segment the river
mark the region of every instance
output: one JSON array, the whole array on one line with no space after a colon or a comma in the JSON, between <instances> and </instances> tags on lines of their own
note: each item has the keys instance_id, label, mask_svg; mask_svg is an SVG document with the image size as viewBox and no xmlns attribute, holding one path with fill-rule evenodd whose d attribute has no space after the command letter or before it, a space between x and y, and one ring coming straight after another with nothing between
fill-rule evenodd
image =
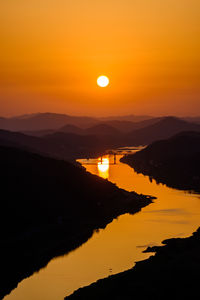
<instances>
[{"instance_id":1,"label":"river","mask_svg":"<svg viewBox=\"0 0 200 300\"><path fill-rule=\"evenodd\" d=\"M120 162L121 155L117 155L115 164L112 156L106 156L101 160L79 160L88 171L103 177L115 183L121 188L131 191L156 196L157 198L153 203L142 209L142 211L133 215L126 214L119 217L102 230L93 234L92 238L80 247L64 256L56 258L50 261L48 265L32 276L22 281L4 300L61 300L75 290L81 287L89 284L99 279L128 269L133 266L135 261L141 260L146 258L153 254L141 252L149 245L160 245L161 241L167 238L188 236L198 228L200 224L200 197L199 195L173 189L167 187L154 181L150 181L148 177L137 173L127 165Z\"/></svg>"}]
</instances>

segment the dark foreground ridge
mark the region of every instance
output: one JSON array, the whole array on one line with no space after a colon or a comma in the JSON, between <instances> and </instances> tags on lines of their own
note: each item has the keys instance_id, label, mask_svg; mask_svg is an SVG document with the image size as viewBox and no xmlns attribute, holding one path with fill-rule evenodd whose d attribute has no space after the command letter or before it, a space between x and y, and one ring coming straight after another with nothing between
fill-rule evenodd
<instances>
[{"instance_id":1,"label":"dark foreground ridge","mask_svg":"<svg viewBox=\"0 0 200 300\"><path fill-rule=\"evenodd\" d=\"M133 167L136 172L141 173L155 179L159 183L163 183L170 187L171 187L183 190L192 190L200 193L200 132L184 132L170 138L170 139L158 141L153 143L144 149L134 154L127 155L122 158L121 161Z\"/></svg>"},{"instance_id":2,"label":"dark foreground ridge","mask_svg":"<svg viewBox=\"0 0 200 300\"><path fill-rule=\"evenodd\" d=\"M84 169L67 162L45 157L15 148L11 148L0 146L0 164L1 172L0 176L1 188L0 231L1 235L0 258L0 299L10 292L23 279L31 275L36 271L45 266L52 258L69 252L88 240L92 235L94 231L100 228L105 228L108 223L118 216L125 213L135 213L141 210L141 208L151 203L152 197L140 195L120 189L108 181L88 173Z\"/></svg>"},{"instance_id":3,"label":"dark foreground ridge","mask_svg":"<svg viewBox=\"0 0 200 300\"><path fill-rule=\"evenodd\" d=\"M65 298L67 300L88 300L93 299L97 300L108 299L123 300L136 299L147 300L194 299L198 298L199 292L200 253L200 227L191 237L185 238L170 239L163 241L164 246L158 246L146 249L146 252L156 252L155 256L151 256L150 258L140 262L137 262L135 267L129 270L119 274L111 276L105 279L97 281L97 282L89 286L78 290L70 296Z\"/></svg>"}]
</instances>

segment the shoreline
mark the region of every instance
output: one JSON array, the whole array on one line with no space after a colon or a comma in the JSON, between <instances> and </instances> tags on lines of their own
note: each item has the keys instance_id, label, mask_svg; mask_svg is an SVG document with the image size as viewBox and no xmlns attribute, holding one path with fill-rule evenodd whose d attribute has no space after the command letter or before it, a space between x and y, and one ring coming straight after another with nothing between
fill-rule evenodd
<instances>
[{"instance_id":1,"label":"shoreline","mask_svg":"<svg viewBox=\"0 0 200 300\"><path fill-rule=\"evenodd\" d=\"M162 241L163 246L157 246L149 247L142 252L147 253L151 253L156 254L144 260L136 262L136 265L130 269L97 281L88 286L79 289L69 296L65 297L65 300L92 300L109 299L126 300L140 298L141 300L146 299L154 300L155 299L161 300L166 299L185 299L186 294L189 299L197 296L198 292L198 276L195 277L196 273L200 271L200 228L190 236L185 238L173 238ZM122 156L120 161L127 164L131 167L138 173L142 173L143 175L147 175L156 180L153 176L150 176L148 171L135 167L135 162L133 162L133 154ZM182 190L189 190L180 186L165 183L164 179L158 182L165 184L170 187ZM195 193L199 194L197 188Z\"/></svg>"},{"instance_id":2,"label":"shoreline","mask_svg":"<svg viewBox=\"0 0 200 300\"><path fill-rule=\"evenodd\" d=\"M184 238L174 238L162 241L163 246L148 247L144 252L151 252L156 254L145 260L137 262L133 268L128 270L98 281L86 287L79 289L69 296L66 297L65 300L88 300L93 299L97 300L104 299L113 299L126 300L138 298L142 299L181 299L185 299L188 297L193 300L199 293L198 284L198 273L200 269L200 227L192 236Z\"/></svg>"},{"instance_id":3,"label":"shoreline","mask_svg":"<svg viewBox=\"0 0 200 300\"><path fill-rule=\"evenodd\" d=\"M121 202L121 207L111 209L107 216L100 216L97 218L93 218L85 220L81 220L79 223L75 222L59 224L48 227L40 228L33 228L33 232L27 232L27 236L17 238L13 241L11 240L2 246L1 253L3 258L1 271L4 275L3 280L1 280L2 287L0 293L0 299L2 299L18 286L21 281L29 277L42 268L46 267L50 260L54 258L68 253L76 249L91 238L95 230L99 229L103 229L111 222L119 216L128 213L133 214L139 212L144 207L152 203L152 201L156 197L139 195L134 192L127 192L120 189L122 192L117 201ZM116 197L115 191L112 197ZM13 249L15 249L14 256L13 253ZM8 262L9 260L9 267L8 268Z\"/></svg>"},{"instance_id":4,"label":"shoreline","mask_svg":"<svg viewBox=\"0 0 200 300\"><path fill-rule=\"evenodd\" d=\"M199 178L195 178L189 177L185 178L184 175L182 179L182 174L183 173L179 172L176 174L172 163L172 168L165 170L164 168L152 165L151 161L146 163L145 162L144 160L141 160L135 157L134 156L133 158L134 154L129 154L131 155L125 155L119 160L123 163L125 163L134 169L135 173L142 174L149 177L150 180L154 179L155 180L157 184L164 184L169 187L174 189L178 189L183 191L187 191L190 193L194 193L199 194L200 192L199 182Z\"/></svg>"}]
</instances>

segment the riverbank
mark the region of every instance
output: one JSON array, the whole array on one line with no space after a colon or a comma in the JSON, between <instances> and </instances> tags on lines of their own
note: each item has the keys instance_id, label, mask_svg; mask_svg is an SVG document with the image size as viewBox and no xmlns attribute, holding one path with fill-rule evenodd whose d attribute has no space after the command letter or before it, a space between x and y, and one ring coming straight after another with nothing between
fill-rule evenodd
<instances>
[{"instance_id":1,"label":"riverbank","mask_svg":"<svg viewBox=\"0 0 200 300\"><path fill-rule=\"evenodd\" d=\"M111 276L105 279L100 280L87 287L78 290L64 299L69 300L110 299L125 300L138 298L142 300L145 299L155 299L159 300L164 299L195 299L199 293L199 278L198 276L200 268L200 227L192 236L185 238L170 239L162 242L164 246L149 247L144 251L155 252L155 255L143 261L137 262L135 267L129 270L116 275Z\"/></svg>"},{"instance_id":2,"label":"riverbank","mask_svg":"<svg viewBox=\"0 0 200 300\"><path fill-rule=\"evenodd\" d=\"M183 132L168 139L155 142L148 146L144 149L134 154L126 155L121 159L121 162L125 163L132 167L137 173L141 173L155 179L157 183L163 183L170 187L182 190L194 191L200 193L200 132Z\"/></svg>"},{"instance_id":3,"label":"riverbank","mask_svg":"<svg viewBox=\"0 0 200 300\"><path fill-rule=\"evenodd\" d=\"M160 184L156 184L155 180L150 181L148 177L137 173L126 164L120 162L121 155L116 155L116 165L112 164L113 160L113 156L106 155L109 164L109 169L104 169L108 176L108 180L114 183L120 188L127 191L135 191L139 194L154 195L158 198L151 204L143 208L142 211L133 215L127 214L122 215L108 224L105 228L93 233L91 238L75 250L63 256L60 256L50 261L47 266L25 280L23 280L11 294L5 297L5 300L33 300L37 299L50 300L64 299L65 296L68 296L81 287L88 286L99 279L106 278L112 274L118 274L127 270L133 267L134 262L146 259L152 254L142 252L149 246L160 245L162 240L177 237L187 237L199 227L200 211L200 203L198 194L190 194L186 192L169 188L165 185ZM97 160L79 160L88 172L99 176L103 175ZM106 197L105 202L110 201Z\"/></svg>"},{"instance_id":4,"label":"riverbank","mask_svg":"<svg viewBox=\"0 0 200 300\"><path fill-rule=\"evenodd\" d=\"M129 213L133 214L141 210L141 208L151 203L153 197L140 195L120 189L113 184L96 176L90 174L81 168L78 168L66 162L52 159L17 149L0 147L0 156L2 192L6 197L2 203L1 216L0 222L2 235L0 252L1 256L1 282L0 297L1 299L19 284L21 280L28 277L41 268L46 266L51 259L57 256L65 254L79 246L90 238L95 230L103 228L115 218L122 214Z\"/></svg>"}]
</instances>

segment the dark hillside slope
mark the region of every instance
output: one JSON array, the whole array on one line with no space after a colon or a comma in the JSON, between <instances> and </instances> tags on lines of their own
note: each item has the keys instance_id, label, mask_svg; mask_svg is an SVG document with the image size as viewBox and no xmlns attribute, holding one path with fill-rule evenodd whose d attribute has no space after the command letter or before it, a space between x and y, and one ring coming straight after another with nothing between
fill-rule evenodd
<instances>
[{"instance_id":1,"label":"dark hillside slope","mask_svg":"<svg viewBox=\"0 0 200 300\"><path fill-rule=\"evenodd\" d=\"M46 265L51 258L65 253L75 248L90 238L95 229L104 227L116 217L121 214L128 212L133 213L140 210L144 206L151 202L150 198L144 196L140 196L135 193L130 193L118 188L113 184L96 176L89 174L83 169L66 162L44 157L14 148L4 147L0 146L0 172L1 192L0 229L1 238L0 257L0 299L15 287L19 281L30 275L35 271Z\"/></svg>"},{"instance_id":2,"label":"dark hillside slope","mask_svg":"<svg viewBox=\"0 0 200 300\"><path fill-rule=\"evenodd\" d=\"M89 157L95 157L99 156L103 154L107 148L113 145L112 138L113 137L104 135L106 136L88 135L81 135L70 133L61 132L58 132L51 134L43 137L43 141L48 144L49 143L54 146L55 150L55 154L58 153L61 158L64 157L65 159L66 154L73 159Z\"/></svg>"},{"instance_id":3,"label":"dark hillside slope","mask_svg":"<svg viewBox=\"0 0 200 300\"><path fill-rule=\"evenodd\" d=\"M19 131L22 133L26 135L38 137L42 137L46 135L51 134L55 132L55 130L51 129L46 129L46 130L30 131Z\"/></svg>"},{"instance_id":4,"label":"dark hillside slope","mask_svg":"<svg viewBox=\"0 0 200 300\"><path fill-rule=\"evenodd\" d=\"M200 191L200 132L184 132L170 138L170 139L158 141L153 143L144 149L134 154L123 157L121 161L126 163L133 167L138 172L153 177L156 181L164 183L169 186L185 190L194 190L198 192Z\"/></svg>"},{"instance_id":5,"label":"dark hillside slope","mask_svg":"<svg viewBox=\"0 0 200 300\"><path fill-rule=\"evenodd\" d=\"M13 132L2 130L0 130L0 145L12 147L17 147L22 149L26 149L40 154L48 155L55 158L64 159L69 161L73 161L77 158L83 158L91 156L97 156L103 153L107 147L107 142L100 140L95 136L81 136L75 134L65 133L55 133L47 135L40 137L26 135L18 132Z\"/></svg>"}]
</instances>

